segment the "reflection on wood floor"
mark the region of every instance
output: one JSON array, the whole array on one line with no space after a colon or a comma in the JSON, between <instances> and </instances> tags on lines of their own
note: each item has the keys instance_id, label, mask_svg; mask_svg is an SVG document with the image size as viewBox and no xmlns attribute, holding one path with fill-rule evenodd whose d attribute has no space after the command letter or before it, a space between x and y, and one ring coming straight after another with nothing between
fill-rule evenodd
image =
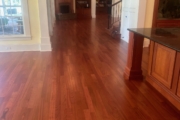
<instances>
[{"instance_id":1,"label":"reflection on wood floor","mask_svg":"<svg viewBox=\"0 0 180 120\"><path fill-rule=\"evenodd\" d=\"M52 42L53 52L28 52L6 53L0 53L0 120L126 120L179 120L180 116L168 102L158 93L144 81L125 81L123 78L123 73L126 62L127 54L127 43L113 38L105 31L107 23L107 19L106 15L101 14L97 15L97 19L80 18L81 16L76 20L58 21L55 26L54 36L52 38ZM145 48L143 66L144 70L146 70L148 57L148 49Z\"/></svg>"}]
</instances>

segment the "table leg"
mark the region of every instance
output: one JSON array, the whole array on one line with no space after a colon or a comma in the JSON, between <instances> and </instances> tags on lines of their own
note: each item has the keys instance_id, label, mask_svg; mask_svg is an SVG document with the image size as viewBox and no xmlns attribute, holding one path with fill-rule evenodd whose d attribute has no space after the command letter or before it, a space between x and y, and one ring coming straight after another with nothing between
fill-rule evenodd
<instances>
[{"instance_id":1,"label":"table leg","mask_svg":"<svg viewBox=\"0 0 180 120\"><path fill-rule=\"evenodd\" d=\"M127 65L125 69L124 76L125 79L128 80L142 80L143 78L141 66L142 60L143 47L144 37L139 35L132 32L130 32L129 44L128 53Z\"/></svg>"}]
</instances>

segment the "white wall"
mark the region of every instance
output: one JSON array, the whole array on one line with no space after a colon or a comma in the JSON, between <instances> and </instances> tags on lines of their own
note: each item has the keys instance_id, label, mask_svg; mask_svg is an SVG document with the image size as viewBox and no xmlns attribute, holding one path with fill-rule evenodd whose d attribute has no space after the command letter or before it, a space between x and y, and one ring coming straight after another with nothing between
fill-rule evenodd
<instances>
[{"instance_id":1,"label":"white wall","mask_svg":"<svg viewBox=\"0 0 180 120\"><path fill-rule=\"evenodd\" d=\"M145 22L146 6L146 0L124 0L122 3L122 14L121 19L122 17L121 28L121 39L127 42L129 42L129 31L126 29L131 28L144 28Z\"/></svg>"}]
</instances>

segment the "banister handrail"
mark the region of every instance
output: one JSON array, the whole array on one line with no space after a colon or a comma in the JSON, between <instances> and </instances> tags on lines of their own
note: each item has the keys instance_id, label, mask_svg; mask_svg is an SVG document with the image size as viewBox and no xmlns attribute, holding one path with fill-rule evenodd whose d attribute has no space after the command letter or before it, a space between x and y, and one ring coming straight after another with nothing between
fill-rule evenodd
<instances>
[{"instance_id":1,"label":"banister handrail","mask_svg":"<svg viewBox=\"0 0 180 120\"><path fill-rule=\"evenodd\" d=\"M112 4L108 4L107 7L112 7L121 2L123 1L121 0L117 2L111 5Z\"/></svg>"}]
</instances>

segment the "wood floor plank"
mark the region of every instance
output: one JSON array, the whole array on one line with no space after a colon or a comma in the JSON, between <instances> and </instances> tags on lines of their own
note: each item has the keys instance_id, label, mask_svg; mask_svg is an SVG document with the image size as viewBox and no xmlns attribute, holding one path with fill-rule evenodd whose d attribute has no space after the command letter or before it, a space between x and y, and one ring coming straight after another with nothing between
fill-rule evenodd
<instances>
[{"instance_id":1,"label":"wood floor plank","mask_svg":"<svg viewBox=\"0 0 180 120\"><path fill-rule=\"evenodd\" d=\"M53 48L53 52L28 52L6 53L0 53L0 120L134 120L180 120L180 114L156 91L145 82L147 81L124 81L123 74L126 63L127 57L128 44L120 40L112 38L109 34L107 34L105 29L107 22L107 16L101 12L96 19L90 19L90 9L84 9L79 11L77 20L58 21L55 25L51 43ZM142 65L144 73L142 74L146 74L148 61L148 49L144 48L143 59Z\"/></svg>"}]
</instances>

